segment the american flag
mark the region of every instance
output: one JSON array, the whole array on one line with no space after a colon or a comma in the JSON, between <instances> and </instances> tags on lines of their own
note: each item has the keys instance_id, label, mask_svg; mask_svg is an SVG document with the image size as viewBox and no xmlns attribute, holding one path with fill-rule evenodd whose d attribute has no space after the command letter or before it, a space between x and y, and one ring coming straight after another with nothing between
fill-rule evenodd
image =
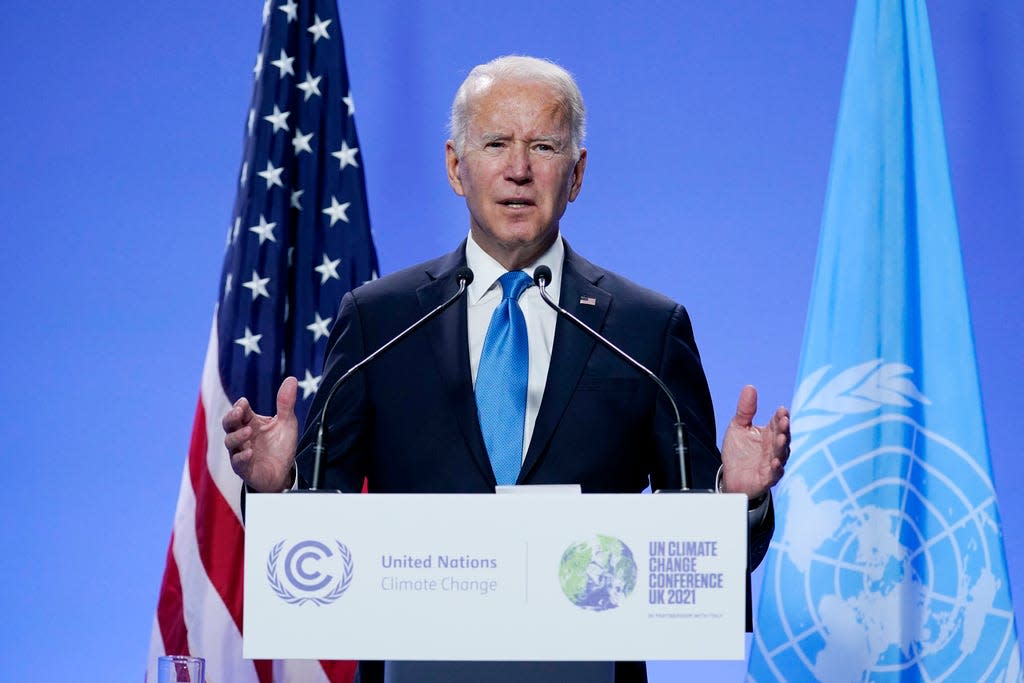
<instances>
[{"instance_id":1,"label":"american flag","mask_svg":"<svg viewBox=\"0 0 1024 683\"><path fill-rule=\"evenodd\" d=\"M377 275L377 262L370 230L363 173L336 0L268 0L263 9L263 34L254 70L254 92L247 118L237 196L227 236L226 252L188 457L184 470L150 645L146 679L156 681L156 659L163 654L191 654L207 658L207 680L217 683L312 681L351 681L355 665L347 662L252 662L241 657L243 528L239 511L241 480L231 471L219 420L237 398L245 395L259 414L274 414L277 387L288 374L298 377L300 390L296 410L300 425L319 386L328 331L343 293Z\"/></svg>"}]
</instances>

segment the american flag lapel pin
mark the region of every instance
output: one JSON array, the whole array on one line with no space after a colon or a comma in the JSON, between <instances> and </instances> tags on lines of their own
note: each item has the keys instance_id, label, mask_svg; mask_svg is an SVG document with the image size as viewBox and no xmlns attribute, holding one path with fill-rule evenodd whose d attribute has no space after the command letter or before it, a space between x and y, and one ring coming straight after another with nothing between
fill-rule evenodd
<instances>
[{"instance_id":1,"label":"american flag lapel pin","mask_svg":"<svg viewBox=\"0 0 1024 683\"><path fill-rule=\"evenodd\" d=\"M596 306L596 298L589 296L580 296L579 300L579 304L583 305L592 306Z\"/></svg>"}]
</instances>

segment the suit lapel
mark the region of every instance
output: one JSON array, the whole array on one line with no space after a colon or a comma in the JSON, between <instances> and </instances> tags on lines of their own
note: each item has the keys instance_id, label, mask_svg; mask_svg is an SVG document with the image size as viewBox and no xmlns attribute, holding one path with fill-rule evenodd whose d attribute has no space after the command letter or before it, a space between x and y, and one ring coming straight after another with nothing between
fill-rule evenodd
<instances>
[{"instance_id":1,"label":"suit lapel","mask_svg":"<svg viewBox=\"0 0 1024 683\"><path fill-rule=\"evenodd\" d=\"M536 467L562 417L597 341L561 315L557 320L549 369L542 401L528 451L518 481L523 483ZM599 269L572 251L566 242L559 304L593 329L600 331L612 299L609 293L597 286L603 275Z\"/></svg>"},{"instance_id":2,"label":"suit lapel","mask_svg":"<svg viewBox=\"0 0 1024 683\"><path fill-rule=\"evenodd\" d=\"M426 327L430 338L433 354L441 375L443 395L439 399L452 407L465 443L474 462L491 485L496 484L479 427L468 354L467 304L464 298ZM429 281L416 291L423 314L435 308L454 294L457 288L454 278L454 271L465 264L465 241L458 249L442 259L436 269L427 272Z\"/></svg>"}]
</instances>

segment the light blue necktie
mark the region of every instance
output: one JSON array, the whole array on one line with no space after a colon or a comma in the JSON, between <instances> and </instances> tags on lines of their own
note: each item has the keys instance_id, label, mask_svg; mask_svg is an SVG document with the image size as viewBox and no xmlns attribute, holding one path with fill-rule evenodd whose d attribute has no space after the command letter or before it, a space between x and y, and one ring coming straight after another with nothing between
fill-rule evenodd
<instances>
[{"instance_id":1,"label":"light blue necktie","mask_svg":"<svg viewBox=\"0 0 1024 683\"><path fill-rule=\"evenodd\" d=\"M518 298L532 282L530 276L521 271L511 271L498 278L504 294L491 319L485 339L478 369L475 392L480 425L494 474L498 485L513 485L517 479L521 468L529 364L527 328L525 318L518 304Z\"/></svg>"}]
</instances>

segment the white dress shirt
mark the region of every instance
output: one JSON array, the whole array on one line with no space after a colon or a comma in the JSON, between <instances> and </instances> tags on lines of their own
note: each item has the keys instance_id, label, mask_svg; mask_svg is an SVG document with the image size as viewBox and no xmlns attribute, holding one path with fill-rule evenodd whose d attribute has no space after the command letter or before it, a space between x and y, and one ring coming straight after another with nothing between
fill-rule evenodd
<instances>
[{"instance_id":1,"label":"white dress shirt","mask_svg":"<svg viewBox=\"0 0 1024 683\"><path fill-rule=\"evenodd\" d=\"M528 449L544 392L551 356L558 314L543 301L537 288L531 285L518 299L526 321L528 335L529 363L523 446L523 460ZM497 280L508 271L479 246L470 234L466 246L466 264L474 272L474 279L467 291L468 345L472 381L475 386L483 345L492 316L502 297L502 289ZM560 236L533 264L522 270L532 277L535 267L545 265L551 269L552 280L545 289L556 304L559 300L560 285L564 255L564 246Z\"/></svg>"}]
</instances>

